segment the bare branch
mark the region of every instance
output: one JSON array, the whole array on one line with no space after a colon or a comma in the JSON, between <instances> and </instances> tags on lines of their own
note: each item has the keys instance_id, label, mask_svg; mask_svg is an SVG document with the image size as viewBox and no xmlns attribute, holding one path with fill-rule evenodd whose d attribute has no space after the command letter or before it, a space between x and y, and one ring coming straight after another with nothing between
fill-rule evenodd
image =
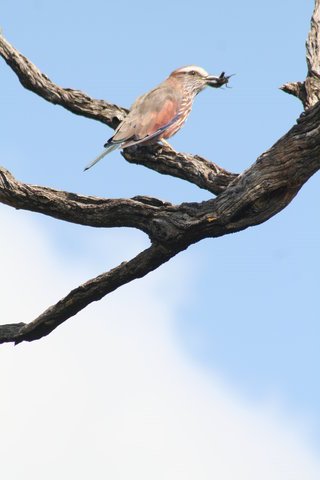
<instances>
[{"instance_id":1,"label":"bare branch","mask_svg":"<svg viewBox=\"0 0 320 480\"><path fill-rule=\"evenodd\" d=\"M193 224L197 225L202 222L203 215L208 215L208 208L203 214L200 207L198 213L194 209L194 204L172 205L171 203L148 197L137 197L130 199L107 199L89 196L85 196L35 185L29 185L19 181L6 169L0 167L0 202L15 208L41 213L55 218L77 224L101 228L120 227L132 227L137 228L149 235L151 241L164 242L178 241ZM202 233L200 227L198 232Z\"/></svg>"},{"instance_id":2,"label":"bare branch","mask_svg":"<svg viewBox=\"0 0 320 480\"><path fill-rule=\"evenodd\" d=\"M306 43L306 58L308 70L306 80L303 82L292 82L284 84L280 89L299 98L303 104L304 108L307 109L315 105L320 99L320 21L320 0L315 0L315 4L313 14L311 20L311 26Z\"/></svg>"},{"instance_id":3,"label":"bare branch","mask_svg":"<svg viewBox=\"0 0 320 480\"><path fill-rule=\"evenodd\" d=\"M176 152L163 145L156 145L145 147L128 148L122 151L122 155L128 162L143 165L154 170L161 174L170 175L190 182L203 189L207 190L216 195L220 194L238 175L227 171L218 165L199 156Z\"/></svg>"},{"instance_id":4,"label":"bare branch","mask_svg":"<svg viewBox=\"0 0 320 480\"><path fill-rule=\"evenodd\" d=\"M310 31L306 43L306 56L308 71L308 76L311 76L315 74L319 77L320 75L320 0L315 0L315 5L313 13L311 20L311 24Z\"/></svg>"},{"instance_id":5,"label":"bare branch","mask_svg":"<svg viewBox=\"0 0 320 480\"><path fill-rule=\"evenodd\" d=\"M281 86L280 89L286 93L290 94L300 99L304 106L306 105L307 101L307 93L305 87L305 82L290 82Z\"/></svg>"},{"instance_id":6,"label":"bare branch","mask_svg":"<svg viewBox=\"0 0 320 480\"><path fill-rule=\"evenodd\" d=\"M56 85L31 62L14 48L1 34L0 36L0 54L6 62L17 75L22 85L27 89L32 91L51 103L59 105L76 114L100 121L115 129L122 120L129 111L116 105L108 103L103 100L95 100L80 91L67 88L63 88Z\"/></svg>"},{"instance_id":7,"label":"bare branch","mask_svg":"<svg viewBox=\"0 0 320 480\"><path fill-rule=\"evenodd\" d=\"M161 213L162 208L170 206L170 203L157 200L157 205L152 205L152 201L142 203L142 202L136 199L107 199L89 196L85 196L34 185L30 185L17 181L10 172L4 168L0 168L0 202L18 209L22 209L41 213L62 220L78 224L96 227L133 227L142 230L153 238L157 235L152 227L152 220L157 214Z\"/></svg>"},{"instance_id":8,"label":"bare branch","mask_svg":"<svg viewBox=\"0 0 320 480\"><path fill-rule=\"evenodd\" d=\"M128 262L124 262L112 270L86 282L86 283L72 290L69 294L54 305L49 308L33 321L28 324L19 323L0 326L0 343L11 342L20 343L23 341L32 341L47 335L69 318L75 315L91 303L99 300L106 295L121 286L133 280L144 276L170 259L176 252L170 250L158 245L153 245Z\"/></svg>"}]
</instances>

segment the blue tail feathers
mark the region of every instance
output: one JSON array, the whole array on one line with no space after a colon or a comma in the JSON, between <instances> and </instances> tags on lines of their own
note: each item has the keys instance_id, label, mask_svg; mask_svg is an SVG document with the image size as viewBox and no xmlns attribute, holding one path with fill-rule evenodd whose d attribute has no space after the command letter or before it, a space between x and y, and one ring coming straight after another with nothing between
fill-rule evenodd
<instances>
[{"instance_id":1,"label":"blue tail feathers","mask_svg":"<svg viewBox=\"0 0 320 480\"><path fill-rule=\"evenodd\" d=\"M110 140L105 144L105 148L102 153L87 165L84 169L84 171L85 171L91 168L108 154L119 147L121 145L111 143Z\"/></svg>"}]
</instances>

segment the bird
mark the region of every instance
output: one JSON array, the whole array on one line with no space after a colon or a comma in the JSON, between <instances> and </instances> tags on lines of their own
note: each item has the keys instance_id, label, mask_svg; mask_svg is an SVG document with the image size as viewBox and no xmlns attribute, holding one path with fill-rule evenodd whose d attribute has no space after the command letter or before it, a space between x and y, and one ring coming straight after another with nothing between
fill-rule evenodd
<instances>
[{"instance_id":1,"label":"bird","mask_svg":"<svg viewBox=\"0 0 320 480\"><path fill-rule=\"evenodd\" d=\"M160 142L173 150L166 139L172 137L183 125L190 113L196 95L207 86L218 88L227 84L230 77L223 72L218 76L209 75L206 70L201 67L193 65L188 65L175 70L161 83L156 87L138 98L131 107L128 114L118 126L113 136L105 143L103 152L86 166L84 170L88 170L115 149L124 149L136 145L146 145Z\"/></svg>"}]
</instances>

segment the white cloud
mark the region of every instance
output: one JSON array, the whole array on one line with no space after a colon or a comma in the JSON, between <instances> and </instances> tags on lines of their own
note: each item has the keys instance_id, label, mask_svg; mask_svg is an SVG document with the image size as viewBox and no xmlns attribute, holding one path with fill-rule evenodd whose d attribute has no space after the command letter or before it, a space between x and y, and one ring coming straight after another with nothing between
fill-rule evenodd
<instances>
[{"instance_id":1,"label":"white cloud","mask_svg":"<svg viewBox=\"0 0 320 480\"><path fill-rule=\"evenodd\" d=\"M50 336L40 341L15 347L5 345L0 348L0 367L1 383L0 422L1 477L7 480L27 480L67 478L89 479L189 480L193 479L246 480L311 480L320 478L320 465L302 428L281 412L280 408L248 404L217 375L202 371L180 352L171 330L175 311L190 288L187 271L193 267L182 258L146 278L123 288L63 325ZM83 259L77 264L60 255L33 218L1 207L0 212L2 232L0 239L1 263L1 317L3 322L28 321L86 277L86 272L91 272L90 259ZM103 244L100 252L95 244L96 257L105 253Z\"/></svg>"}]
</instances>

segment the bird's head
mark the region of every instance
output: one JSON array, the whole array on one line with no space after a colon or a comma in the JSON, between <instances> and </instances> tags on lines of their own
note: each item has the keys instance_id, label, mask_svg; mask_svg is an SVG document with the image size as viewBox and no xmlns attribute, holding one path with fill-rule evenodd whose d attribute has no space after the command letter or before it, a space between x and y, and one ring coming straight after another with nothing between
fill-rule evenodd
<instances>
[{"instance_id":1,"label":"bird's head","mask_svg":"<svg viewBox=\"0 0 320 480\"><path fill-rule=\"evenodd\" d=\"M214 76L210 75L202 68L198 66L191 65L189 66L182 67L173 71L169 77L177 79L182 82L185 87L194 94L197 94L207 86L218 88L228 83L229 77L225 76L224 72L219 76Z\"/></svg>"}]
</instances>

